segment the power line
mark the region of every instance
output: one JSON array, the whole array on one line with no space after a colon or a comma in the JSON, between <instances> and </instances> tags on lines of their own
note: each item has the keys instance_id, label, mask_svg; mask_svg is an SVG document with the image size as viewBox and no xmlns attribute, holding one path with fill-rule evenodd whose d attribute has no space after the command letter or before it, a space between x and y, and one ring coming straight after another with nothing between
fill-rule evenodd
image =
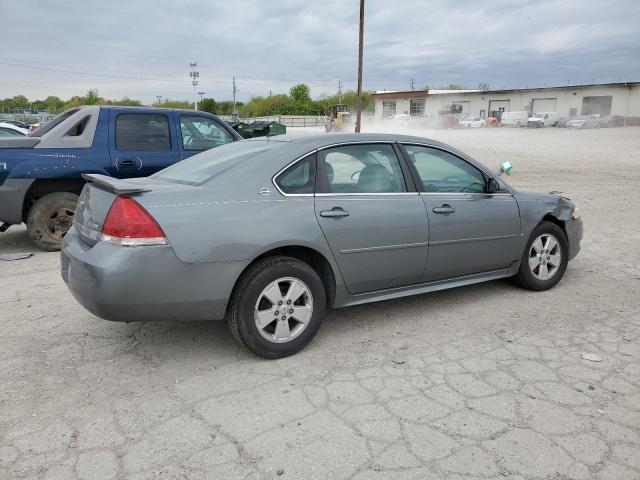
<instances>
[{"instance_id":1,"label":"power line","mask_svg":"<svg viewBox=\"0 0 640 480\"><path fill-rule=\"evenodd\" d=\"M58 64L47 64L43 62L33 61L31 62L41 64L37 65L28 64L22 61L0 56L0 64L11 67L71 74L110 78L175 83L183 83L183 80L176 78L159 78L158 75L166 76L170 76L170 74L159 72L152 73L146 72L137 72L128 70L124 73L121 71L102 69L93 69L94 71L86 71L80 67ZM247 81L237 82L237 85L254 85L258 86L281 85L285 85L289 86L294 84L303 83L311 85L328 85L332 82L330 80L300 79L283 79L279 78L267 79L255 79L253 82L249 76ZM215 77L207 75L212 80L208 80L208 84L232 84L232 81L224 80L213 80ZM129 72L134 75L125 74ZM96 73L101 71L106 73Z\"/></svg>"}]
</instances>

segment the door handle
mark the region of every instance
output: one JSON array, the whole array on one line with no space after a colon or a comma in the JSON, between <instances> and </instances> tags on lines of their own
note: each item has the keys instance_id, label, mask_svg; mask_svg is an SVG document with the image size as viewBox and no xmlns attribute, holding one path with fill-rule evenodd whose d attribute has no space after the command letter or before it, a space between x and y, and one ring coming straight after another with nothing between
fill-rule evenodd
<instances>
[{"instance_id":1,"label":"door handle","mask_svg":"<svg viewBox=\"0 0 640 480\"><path fill-rule=\"evenodd\" d=\"M333 209L329 210L322 211L320 212L320 216L327 218L336 218L345 217L349 215L349 212L339 207L334 207Z\"/></svg>"},{"instance_id":2,"label":"door handle","mask_svg":"<svg viewBox=\"0 0 640 480\"><path fill-rule=\"evenodd\" d=\"M452 207L448 204L444 204L440 207L434 207L433 210L434 213L440 213L444 214L453 213L455 212L455 208Z\"/></svg>"},{"instance_id":3,"label":"door handle","mask_svg":"<svg viewBox=\"0 0 640 480\"><path fill-rule=\"evenodd\" d=\"M138 168L138 163L136 159L133 159L127 158L125 159L117 159L116 163L118 168L127 168L125 169L134 168Z\"/></svg>"}]
</instances>

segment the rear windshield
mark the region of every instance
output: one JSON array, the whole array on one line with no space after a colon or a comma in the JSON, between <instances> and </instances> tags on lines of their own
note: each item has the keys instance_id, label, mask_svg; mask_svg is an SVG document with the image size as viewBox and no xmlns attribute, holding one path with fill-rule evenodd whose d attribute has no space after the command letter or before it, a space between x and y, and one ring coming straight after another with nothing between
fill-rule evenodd
<instances>
[{"instance_id":1,"label":"rear windshield","mask_svg":"<svg viewBox=\"0 0 640 480\"><path fill-rule=\"evenodd\" d=\"M49 122L38 128L29 135L32 137L40 137L74 114L79 111L79 108L75 108L62 113L55 117Z\"/></svg>"},{"instance_id":2,"label":"rear windshield","mask_svg":"<svg viewBox=\"0 0 640 480\"><path fill-rule=\"evenodd\" d=\"M193 185L199 185L210 180L219 174L235 166L250 160L276 146L278 142L266 141L239 141L214 148L193 156L156 173L152 177L162 180Z\"/></svg>"}]
</instances>

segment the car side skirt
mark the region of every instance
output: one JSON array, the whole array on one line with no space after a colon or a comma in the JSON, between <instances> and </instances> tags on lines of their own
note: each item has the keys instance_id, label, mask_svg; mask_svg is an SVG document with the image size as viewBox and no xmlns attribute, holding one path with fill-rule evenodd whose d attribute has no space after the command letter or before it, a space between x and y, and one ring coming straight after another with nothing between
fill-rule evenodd
<instances>
[{"instance_id":1,"label":"car side skirt","mask_svg":"<svg viewBox=\"0 0 640 480\"><path fill-rule=\"evenodd\" d=\"M516 274L520 265L520 261L516 261L508 268L448 279L402 287L355 295L351 295L345 292L337 293L333 306L335 308L351 306L367 303L387 300L463 286L504 278L510 277Z\"/></svg>"}]
</instances>

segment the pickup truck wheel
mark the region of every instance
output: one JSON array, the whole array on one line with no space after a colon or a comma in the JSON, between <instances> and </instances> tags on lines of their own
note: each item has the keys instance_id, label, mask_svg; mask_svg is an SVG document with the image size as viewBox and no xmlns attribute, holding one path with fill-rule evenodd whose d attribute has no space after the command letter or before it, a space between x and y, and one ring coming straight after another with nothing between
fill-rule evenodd
<instances>
[{"instance_id":1,"label":"pickup truck wheel","mask_svg":"<svg viewBox=\"0 0 640 480\"><path fill-rule=\"evenodd\" d=\"M326 310L326 295L322 281L314 269L307 264L294 258L283 256L272 256L259 261L243 274L236 287L230 303L227 319L232 334L237 341L261 357L273 359L289 356L304 348L315 336L324 318Z\"/></svg>"},{"instance_id":2,"label":"pickup truck wheel","mask_svg":"<svg viewBox=\"0 0 640 480\"><path fill-rule=\"evenodd\" d=\"M54 192L46 195L37 200L35 204L30 209L27 216L27 231L32 241L40 248L46 251L55 251L60 250L63 238L73 223L74 215L79 196L72 193L66 192Z\"/></svg>"}]
</instances>

